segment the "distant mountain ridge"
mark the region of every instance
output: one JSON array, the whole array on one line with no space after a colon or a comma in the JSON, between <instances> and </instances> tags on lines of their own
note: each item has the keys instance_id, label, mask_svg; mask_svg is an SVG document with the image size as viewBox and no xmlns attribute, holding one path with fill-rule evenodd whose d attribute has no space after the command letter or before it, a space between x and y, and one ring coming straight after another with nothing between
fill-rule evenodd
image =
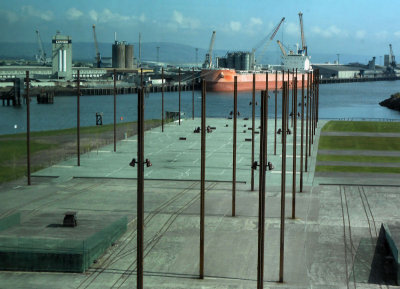
<instances>
[{"instance_id":1,"label":"distant mountain ridge","mask_svg":"<svg viewBox=\"0 0 400 289\"><path fill-rule=\"evenodd\" d=\"M141 57L142 61L156 61L157 57L157 47L160 47L159 52L159 61L170 63L196 63L196 56L195 47L183 44L167 42L143 42L141 50ZM0 42L0 60L5 59L16 59L21 58L33 60L38 52L38 43L20 43ZM94 43L88 42L73 42L73 62L83 61L90 62L94 62L95 52ZM280 64L280 52L278 47L271 46L262 59L261 63ZM340 54L341 63L358 62L363 63L367 63L373 56L344 54ZM337 58L336 54L318 53L320 54L311 54L311 63L323 63L328 61L333 62ZM112 53L112 43L99 43L99 49L102 57L111 57ZM207 50L203 48L198 48L198 64L203 64ZM51 57L51 43L44 43L44 47L47 57ZM228 50L218 49L213 51L213 56L224 56ZM134 57L137 58L139 54L138 43L132 43L134 46Z\"/></svg>"}]
</instances>

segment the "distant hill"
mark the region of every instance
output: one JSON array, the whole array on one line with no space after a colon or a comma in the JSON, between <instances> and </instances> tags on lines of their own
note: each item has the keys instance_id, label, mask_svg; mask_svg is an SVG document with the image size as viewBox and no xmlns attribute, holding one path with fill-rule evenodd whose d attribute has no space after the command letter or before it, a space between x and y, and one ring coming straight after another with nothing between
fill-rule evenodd
<instances>
[{"instance_id":1,"label":"distant hill","mask_svg":"<svg viewBox=\"0 0 400 289\"><path fill-rule=\"evenodd\" d=\"M166 42L146 42L142 44L141 55L142 61L156 61L157 55L157 51L156 47L159 46L159 61L173 63L195 63L195 59L196 55L194 47L182 44ZM29 59L34 59L38 51L38 47L37 43L14 43L0 42L0 59L7 59L11 58L16 59L20 58ZM73 42L73 61L94 61L95 51L94 44L90 42ZM280 64L280 52L278 47L270 46L261 61L263 63L276 64ZM344 54L340 54L341 63L355 62L366 63L372 58L372 56ZM334 62L337 58L336 54L323 54L312 54L311 62L315 63ZM99 47L102 57L111 57L112 53L112 43L99 43ZM198 64L203 63L207 50L199 47L198 54ZM44 48L48 58L51 56L51 43L45 43ZM213 56L224 56L228 50L213 50ZM139 52L138 43L133 43L134 47L134 55L137 59Z\"/></svg>"}]
</instances>

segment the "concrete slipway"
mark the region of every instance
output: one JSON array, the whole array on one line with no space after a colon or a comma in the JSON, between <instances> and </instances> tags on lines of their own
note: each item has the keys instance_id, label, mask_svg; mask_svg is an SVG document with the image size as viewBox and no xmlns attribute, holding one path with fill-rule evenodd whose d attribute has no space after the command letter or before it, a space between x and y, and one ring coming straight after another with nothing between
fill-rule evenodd
<instances>
[{"instance_id":1,"label":"concrete slipway","mask_svg":"<svg viewBox=\"0 0 400 289\"><path fill-rule=\"evenodd\" d=\"M256 288L257 258L258 170L255 175L255 191L250 191L250 171L251 143L244 140L251 137L251 120L238 119L237 178L236 217L231 217L232 135L232 119L208 119L206 124L217 128L207 135L205 247L205 280L199 280L199 223L200 135L192 132L200 123L199 119L167 124L164 134L159 127L145 133L145 157L150 159L154 166L145 169L145 237L144 282L145 288ZM273 155L273 120L269 119L268 158L276 168L267 172L265 262L264 288L386 288L391 286L373 284L382 280L380 272L385 264L377 262L375 249L381 223L400 219L398 180L385 187L385 179L359 175L349 176L325 175L321 178L314 175L319 132L324 123L320 121L309 161L309 172L304 174L304 192L297 194L296 220L291 218L292 150L292 134L288 139L284 284L277 283L279 264L280 196L281 145L278 137L277 155ZM32 186L26 186L24 179L1 187L0 215L4 216L16 212L21 212L22 222L44 213L59 214L62 221L64 211L77 211L80 216L106 219L110 216L127 216L129 230L85 273L12 272L0 271L0 288L136 288L136 169L129 166L131 159L136 156L137 138L133 137L117 143L117 153L111 145L81 156L81 167L76 167L76 159L71 159L35 173ZM256 135L256 156L258 156L258 135ZM300 155L300 144L296 152Z\"/></svg>"}]
</instances>

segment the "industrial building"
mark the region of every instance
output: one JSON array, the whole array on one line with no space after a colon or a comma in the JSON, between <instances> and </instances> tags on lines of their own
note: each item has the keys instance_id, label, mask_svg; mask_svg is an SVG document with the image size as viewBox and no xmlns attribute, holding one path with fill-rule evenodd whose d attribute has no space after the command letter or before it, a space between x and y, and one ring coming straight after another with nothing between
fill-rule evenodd
<instances>
[{"instance_id":1,"label":"industrial building","mask_svg":"<svg viewBox=\"0 0 400 289\"><path fill-rule=\"evenodd\" d=\"M52 73L55 78L59 79L72 80L72 40L70 36L61 35L58 33L52 38Z\"/></svg>"}]
</instances>

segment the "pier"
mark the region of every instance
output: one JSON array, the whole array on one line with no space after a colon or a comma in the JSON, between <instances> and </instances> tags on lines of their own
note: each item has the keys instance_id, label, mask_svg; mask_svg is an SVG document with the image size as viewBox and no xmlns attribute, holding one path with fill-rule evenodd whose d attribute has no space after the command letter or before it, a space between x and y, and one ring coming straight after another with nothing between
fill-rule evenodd
<instances>
[{"instance_id":1,"label":"pier","mask_svg":"<svg viewBox=\"0 0 400 289\"><path fill-rule=\"evenodd\" d=\"M400 80L400 77L396 76L386 76L384 77L374 77L354 78L333 78L325 79L323 78L319 80L319 83L322 84L343 83L360 82L366 82L385 81L391 81Z\"/></svg>"}]
</instances>

